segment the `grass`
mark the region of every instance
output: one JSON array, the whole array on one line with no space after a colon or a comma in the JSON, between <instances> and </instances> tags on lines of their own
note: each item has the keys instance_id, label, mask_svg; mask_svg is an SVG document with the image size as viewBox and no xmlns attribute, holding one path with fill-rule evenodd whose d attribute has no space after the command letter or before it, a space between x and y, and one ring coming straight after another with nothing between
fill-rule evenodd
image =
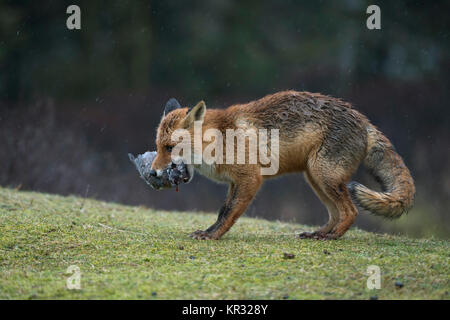
<instances>
[{"instance_id":1,"label":"grass","mask_svg":"<svg viewBox=\"0 0 450 320\"><path fill-rule=\"evenodd\" d=\"M449 241L433 239L412 239L390 235L375 234L353 229L340 240L332 241L301 240L295 237L299 231L312 229L301 225L246 218L241 218L228 234L218 241L200 241L189 238L187 234L197 229L208 227L215 219L216 215L157 211L142 207L133 207L74 197L66 197L0 188L0 299L368 299L375 296L379 299L449 299ZM66 289L67 269L72 264L81 269L81 290ZM366 272L369 265L378 265L381 270L381 289L369 290L366 286L368 276ZM296 255L291 259L284 259L284 253Z\"/></svg>"}]
</instances>

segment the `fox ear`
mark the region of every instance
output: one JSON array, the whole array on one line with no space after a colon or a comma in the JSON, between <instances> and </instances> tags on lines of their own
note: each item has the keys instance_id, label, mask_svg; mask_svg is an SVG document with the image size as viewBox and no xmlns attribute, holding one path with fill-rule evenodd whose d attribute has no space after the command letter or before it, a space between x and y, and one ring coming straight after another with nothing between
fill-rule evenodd
<instances>
[{"instance_id":1,"label":"fox ear","mask_svg":"<svg viewBox=\"0 0 450 320\"><path fill-rule=\"evenodd\" d=\"M164 112L164 116L168 114L170 112L176 109L182 108L178 101L174 98L171 98L166 104Z\"/></svg>"},{"instance_id":2,"label":"fox ear","mask_svg":"<svg viewBox=\"0 0 450 320\"><path fill-rule=\"evenodd\" d=\"M206 106L204 101L199 101L193 108L189 109L187 114L184 120L184 124L185 128L190 127L196 121L203 121L206 110Z\"/></svg>"}]
</instances>

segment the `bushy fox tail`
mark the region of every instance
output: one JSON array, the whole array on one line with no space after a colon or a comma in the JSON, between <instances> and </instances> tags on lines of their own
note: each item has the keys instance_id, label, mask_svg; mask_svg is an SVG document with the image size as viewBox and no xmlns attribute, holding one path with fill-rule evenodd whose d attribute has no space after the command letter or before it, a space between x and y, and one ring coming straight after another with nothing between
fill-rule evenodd
<instances>
[{"instance_id":1,"label":"bushy fox tail","mask_svg":"<svg viewBox=\"0 0 450 320\"><path fill-rule=\"evenodd\" d=\"M367 155L364 162L372 174L382 187L382 192L374 191L361 184L356 182L352 182L347 185L349 189L353 200L362 208L374 214L390 218L397 218L413 206L415 191L414 182L400 155L397 154L393 146L387 138L378 130L374 126L369 124L368 131L368 148Z\"/></svg>"}]
</instances>

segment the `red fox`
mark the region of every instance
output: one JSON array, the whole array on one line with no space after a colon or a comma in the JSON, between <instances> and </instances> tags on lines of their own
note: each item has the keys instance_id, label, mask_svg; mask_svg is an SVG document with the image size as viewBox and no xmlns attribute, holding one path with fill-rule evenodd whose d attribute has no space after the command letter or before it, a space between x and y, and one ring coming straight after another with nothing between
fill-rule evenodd
<instances>
[{"instance_id":1,"label":"red fox","mask_svg":"<svg viewBox=\"0 0 450 320\"><path fill-rule=\"evenodd\" d=\"M276 93L248 103L233 105L225 109L207 109L203 100L193 108L182 107L173 97L166 105L164 113L158 128L156 141L157 155L152 164L152 175L159 176L171 162L171 153L176 144L171 137L175 130L184 128L192 137L194 133L194 123L201 123L202 134L208 129L213 128L225 134L228 129L238 129L244 124L257 130L268 129L279 129L278 172L273 175L262 175L260 170L262 166L260 162L240 164L216 163L186 164L191 179L195 170L212 179L229 185L229 190L224 204L219 211L217 221L207 229L193 232L190 236L196 239L218 239L229 230L246 209L260 188L265 179L289 173L302 172L311 187L328 210L329 222L316 231L300 233L299 238L328 239L336 239L342 236L354 222L358 213L353 201L362 208L374 214L390 218L398 218L413 205L415 190L414 183L409 171L389 140L363 115L357 111L348 103L336 98L320 94L305 92L285 91ZM356 182L348 182L362 161L377 181L381 183L383 192L376 192ZM209 142L202 137L201 144L202 151L211 143L227 143L223 141Z\"/></svg>"}]
</instances>

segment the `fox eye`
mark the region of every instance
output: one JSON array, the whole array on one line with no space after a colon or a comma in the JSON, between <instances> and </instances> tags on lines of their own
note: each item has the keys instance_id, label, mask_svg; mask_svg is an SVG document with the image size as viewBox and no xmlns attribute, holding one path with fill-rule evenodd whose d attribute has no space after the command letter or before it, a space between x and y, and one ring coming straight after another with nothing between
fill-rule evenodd
<instances>
[{"instance_id":1,"label":"fox eye","mask_svg":"<svg viewBox=\"0 0 450 320\"><path fill-rule=\"evenodd\" d=\"M171 146L166 146L165 148L167 152L172 152L173 147Z\"/></svg>"}]
</instances>

